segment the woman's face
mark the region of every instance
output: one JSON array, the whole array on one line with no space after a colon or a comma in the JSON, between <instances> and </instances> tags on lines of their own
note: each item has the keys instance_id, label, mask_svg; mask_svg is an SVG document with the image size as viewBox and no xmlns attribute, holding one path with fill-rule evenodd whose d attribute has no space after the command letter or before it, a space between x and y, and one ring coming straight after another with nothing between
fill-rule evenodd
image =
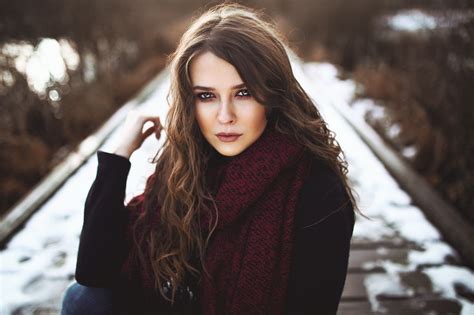
<instances>
[{"instance_id":1,"label":"woman's face","mask_svg":"<svg viewBox=\"0 0 474 315\"><path fill-rule=\"evenodd\" d=\"M263 132L267 123L264 106L256 101L250 94L234 66L222 59L209 52L203 52L192 59L190 66L190 72L193 90L197 121L202 133L208 142L221 154L225 156L235 156L242 152L256 141ZM219 133L232 134L235 136L220 136Z\"/></svg>"}]
</instances>

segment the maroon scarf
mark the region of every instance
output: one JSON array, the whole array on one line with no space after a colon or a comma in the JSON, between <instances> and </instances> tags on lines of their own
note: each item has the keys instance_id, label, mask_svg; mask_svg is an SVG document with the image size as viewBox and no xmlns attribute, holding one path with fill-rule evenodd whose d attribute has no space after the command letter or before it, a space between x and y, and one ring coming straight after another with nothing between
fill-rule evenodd
<instances>
[{"instance_id":1,"label":"maroon scarf","mask_svg":"<svg viewBox=\"0 0 474 315\"><path fill-rule=\"evenodd\" d=\"M280 314L284 312L286 300L286 293L290 266L296 205L305 177L308 173L309 158L302 146L288 136L278 133L272 128L267 127L258 140L237 156L217 158L209 167L207 175L208 183L212 183L215 189L215 200L219 211L218 224L207 249L205 259L206 267L212 278L204 273L199 295L203 314L209 315L220 314ZM207 228L210 219L203 213L201 219L203 229Z\"/></svg>"}]
</instances>

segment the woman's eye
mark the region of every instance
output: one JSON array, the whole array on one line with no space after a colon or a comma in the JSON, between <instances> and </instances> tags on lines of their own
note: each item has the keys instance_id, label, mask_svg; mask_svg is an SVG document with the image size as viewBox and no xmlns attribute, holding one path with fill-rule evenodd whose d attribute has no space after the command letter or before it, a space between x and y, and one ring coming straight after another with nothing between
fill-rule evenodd
<instances>
[{"instance_id":1,"label":"woman's eye","mask_svg":"<svg viewBox=\"0 0 474 315\"><path fill-rule=\"evenodd\" d=\"M245 97L251 96L249 91L247 89L243 89L238 92L238 96Z\"/></svg>"},{"instance_id":2,"label":"woman's eye","mask_svg":"<svg viewBox=\"0 0 474 315\"><path fill-rule=\"evenodd\" d=\"M211 100L213 97L214 99L214 94L210 92L202 92L195 95L198 100L203 102ZM237 96L240 97L246 98L251 96L249 91L246 89L242 89L237 92Z\"/></svg>"},{"instance_id":3,"label":"woman's eye","mask_svg":"<svg viewBox=\"0 0 474 315\"><path fill-rule=\"evenodd\" d=\"M206 92L202 92L204 93L199 93L195 96L200 100L205 101L213 97L212 93Z\"/></svg>"}]
</instances>

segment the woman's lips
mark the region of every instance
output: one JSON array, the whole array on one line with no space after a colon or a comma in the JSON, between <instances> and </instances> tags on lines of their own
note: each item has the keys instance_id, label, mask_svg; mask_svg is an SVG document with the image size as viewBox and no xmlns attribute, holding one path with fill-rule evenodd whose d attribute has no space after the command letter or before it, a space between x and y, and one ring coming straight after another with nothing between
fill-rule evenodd
<instances>
[{"instance_id":1,"label":"woman's lips","mask_svg":"<svg viewBox=\"0 0 474 315\"><path fill-rule=\"evenodd\" d=\"M218 139L224 142L232 142L237 140L241 135L235 135L227 136L221 135L217 135Z\"/></svg>"}]
</instances>

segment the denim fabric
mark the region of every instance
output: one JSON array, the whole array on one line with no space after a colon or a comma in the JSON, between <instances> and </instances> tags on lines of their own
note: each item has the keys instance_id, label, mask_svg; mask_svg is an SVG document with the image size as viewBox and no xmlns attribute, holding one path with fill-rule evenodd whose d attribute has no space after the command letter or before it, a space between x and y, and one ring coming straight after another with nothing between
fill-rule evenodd
<instances>
[{"instance_id":1,"label":"denim fabric","mask_svg":"<svg viewBox=\"0 0 474 315\"><path fill-rule=\"evenodd\" d=\"M105 315L113 314L112 307L112 293L110 289L102 288L96 288L84 286L74 282L66 289L63 299L61 314L62 315Z\"/></svg>"}]
</instances>

